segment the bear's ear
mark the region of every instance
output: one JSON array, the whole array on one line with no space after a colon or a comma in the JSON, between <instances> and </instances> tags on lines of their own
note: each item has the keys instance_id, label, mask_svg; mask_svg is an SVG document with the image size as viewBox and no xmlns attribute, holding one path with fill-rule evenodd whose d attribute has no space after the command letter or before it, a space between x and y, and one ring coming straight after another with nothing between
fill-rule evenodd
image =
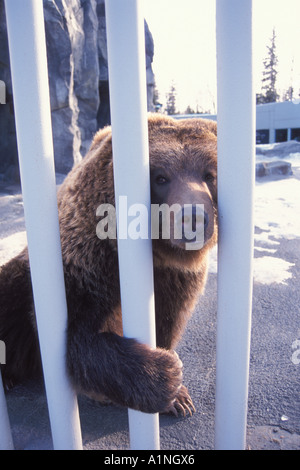
<instances>
[{"instance_id":1,"label":"bear's ear","mask_svg":"<svg viewBox=\"0 0 300 470\"><path fill-rule=\"evenodd\" d=\"M209 139L209 133L213 134L213 135L217 136L217 123L212 120L200 118L192 118L184 120L178 120L178 125L186 134L190 133L191 135L193 134L197 137L205 138L207 136Z\"/></svg>"},{"instance_id":2,"label":"bear's ear","mask_svg":"<svg viewBox=\"0 0 300 470\"><path fill-rule=\"evenodd\" d=\"M148 124L149 130L153 130L155 128L168 127L170 126L175 127L177 123L175 119L165 115L163 115L159 113L148 113Z\"/></svg>"},{"instance_id":3,"label":"bear's ear","mask_svg":"<svg viewBox=\"0 0 300 470\"><path fill-rule=\"evenodd\" d=\"M217 136L217 123L215 121L211 120L205 120L206 122L207 129L216 136Z\"/></svg>"},{"instance_id":4,"label":"bear's ear","mask_svg":"<svg viewBox=\"0 0 300 470\"><path fill-rule=\"evenodd\" d=\"M98 131L95 135L92 142L90 149L90 150L94 150L97 147L105 140L111 140L111 128L110 126L106 126Z\"/></svg>"}]
</instances>

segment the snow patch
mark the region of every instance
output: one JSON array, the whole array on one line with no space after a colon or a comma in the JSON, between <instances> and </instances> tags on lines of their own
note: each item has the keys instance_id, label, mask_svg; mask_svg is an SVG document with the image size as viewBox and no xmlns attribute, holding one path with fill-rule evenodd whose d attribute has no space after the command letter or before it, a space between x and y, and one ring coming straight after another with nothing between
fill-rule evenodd
<instances>
[{"instance_id":1,"label":"snow patch","mask_svg":"<svg viewBox=\"0 0 300 470\"><path fill-rule=\"evenodd\" d=\"M266 150L272 150L276 145L277 153L277 157L269 157L265 155L257 155L257 161L278 161L278 159L283 159L291 163L295 177L291 177L282 179L266 180L262 179L256 182L255 193L254 224L256 228L254 238L254 248L256 252L260 252L265 255L254 258L253 272L255 281L260 283L267 284L275 283L280 284L286 284L287 280L292 278L291 268L295 265L287 261L276 256L277 250L280 244L280 239L295 239L300 238L300 153L294 153L286 156L286 145L282 145L282 155L280 155L280 144L270 144L262 147ZM213 273L217 273L217 249L213 249L210 257L209 272Z\"/></svg>"},{"instance_id":2,"label":"snow patch","mask_svg":"<svg viewBox=\"0 0 300 470\"><path fill-rule=\"evenodd\" d=\"M254 261L253 275L255 281L260 283L267 284L273 283L284 284L288 284L285 282L293 276L288 270L295 265L286 261L282 259L268 256L263 256L265 257L255 258Z\"/></svg>"},{"instance_id":3,"label":"snow patch","mask_svg":"<svg viewBox=\"0 0 300 470\"><path fill-rule=\"evenodd\" d=\"M26 247L27 243L26 231L21 231L23 232L18 232L5 238L0 240L0 267L6 263L11 259L16 256Z\"/></svg>"},{"instance_id":4,"label":"snow patch","mask_svg":"<svg viewBox=\"0 0 300 470\"><path fill-rule=\"evenodd\" d=\"M262 232L255 235L255 240L264 242L270 245L276 244L276 239L284 238L291 239L300 238L300 181L294 178L282 179L284 180L271 181L264 183L257 183L255 190L255 224Z\"/></svg>"}]
</instances>

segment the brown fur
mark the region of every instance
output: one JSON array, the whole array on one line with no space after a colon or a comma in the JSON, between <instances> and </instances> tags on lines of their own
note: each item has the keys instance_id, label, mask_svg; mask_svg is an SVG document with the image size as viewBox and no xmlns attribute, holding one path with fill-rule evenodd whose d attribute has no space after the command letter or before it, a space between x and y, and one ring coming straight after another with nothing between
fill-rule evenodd
<instances>
[{"instance_id":1,"label":"brown fur","mask_svg":"<svg viewBox=\"0 0 300 470\"><path fill-rule=\"evenodd\" d=\"M213 122L197 119L178 121L159 115L149 115L150 169L151 173L152 203L204 204L208 220L205 236L205 245L200 251L186 250L179 240L153 240L157 349L153 350L133 339L124 338L122 334L117 245L115 240L99 240L96 235L96 226L100 219L96 215L96 208L103 203L114 204L113 170L111 136L110 127L97 132L87 157L70 172L58 193L58 201L63 259L68 307L67 354L67 366L72 382L77 390L94 397L107 397L117 404L148 412L184 411L192 407L191 400L182 382L182 368L179 358L172 350L178 341L199 296L204 288L207 272L207 256L210 248L216 243L217 231L216 200L216 126ZM40 370L40 364L35 327L27 250L0 269L0 339L6 342L7 350L7 365L2 367L5 382L22 380ZM163 172L167 183L160 179Z\"/></svg>"}]
</instances>

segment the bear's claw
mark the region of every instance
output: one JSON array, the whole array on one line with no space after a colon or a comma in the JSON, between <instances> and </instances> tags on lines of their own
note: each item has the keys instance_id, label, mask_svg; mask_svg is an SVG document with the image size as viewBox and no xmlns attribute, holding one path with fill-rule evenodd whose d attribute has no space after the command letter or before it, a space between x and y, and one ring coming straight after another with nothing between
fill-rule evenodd
<instances>
[{"instance_id":1,"label":"bear's claw","mask_svg":"<svg viewBox=\"0 0 300 470\"><path fill-rule=\"evenodd\" d=\"M196 412L194 405L186 387L182 384L175 399L170 406L166 409L164 413L169 414L174 414L177 418L179 414L182 414L185 418L187 411L190 416L192 416L193 412Z\"/></svg>"}]
</instances>

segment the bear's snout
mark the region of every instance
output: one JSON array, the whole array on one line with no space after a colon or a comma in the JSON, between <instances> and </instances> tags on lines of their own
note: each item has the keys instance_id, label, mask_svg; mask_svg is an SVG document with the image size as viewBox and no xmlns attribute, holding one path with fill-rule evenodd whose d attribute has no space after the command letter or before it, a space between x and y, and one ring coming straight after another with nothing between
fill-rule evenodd
<instances>
[{"instance_id":1,"label":"bear's snout","mask_svg":"<svg viewBox=\"0 0 300 470\"><path fill-rule=\"evenodd\" d=\"M196 232L198 229L203 227L204 231L206 230L209 222L209 216L207 212L200 207L200 208L193 204L191 210L187 210L185 206L182 210L182 221L183 231L187 228L191 228L193 232Z\"/></svg>"},{"instance_id":2,"label":"bear's snout","mask_svg":"<svg viewBox=\"0 0 300 470\"><path fill-rule=\"evenodd\" d=\"M182 229L182 237L183 241L187 242L191 241L195 241L196 237L200 237L205 238L205 232L207 229L209 221L209 217L208 213L204 210L203 205L197 204L198 205L192 204L194 205L184 205L180 213L177 215L176 220L177 223L181 223Z\"/></svg>"},{"instance_id":3,"label":"bear's snout","mask_svg":"<svg viewBox=\"0 0 300 470\"><path fill-rule=\"evenodd\" d=\"M180 239L172 242L178 244L184 243L185 244L192 244L197 243L197 249L203 247L207 238L207 232L209 224L209 214L205 211L204 204L185 204L178 212L174 214L174 232L181 235L174 238ZM193 248L185 246L188 250Z\"/></svg>"}]
</instances>

